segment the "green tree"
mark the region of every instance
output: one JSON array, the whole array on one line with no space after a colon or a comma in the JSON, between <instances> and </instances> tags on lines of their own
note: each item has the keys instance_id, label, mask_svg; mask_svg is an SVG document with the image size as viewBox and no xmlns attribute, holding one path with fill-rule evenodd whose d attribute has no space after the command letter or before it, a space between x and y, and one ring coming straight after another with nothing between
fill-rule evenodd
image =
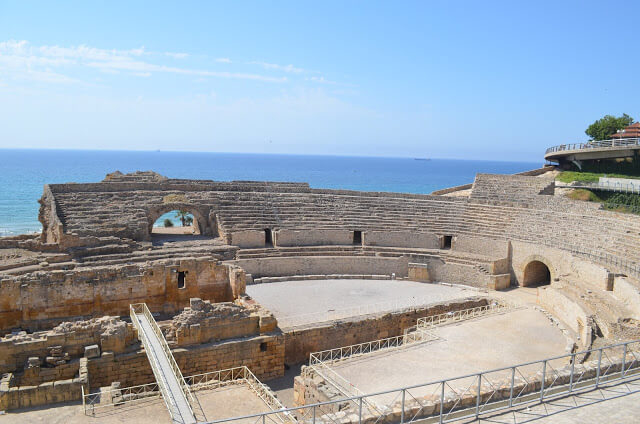
<instances>
[{"instance_id":1,"label":"green tree","mask_svg":"<svg viewBox=\"0 0 640 424\"><path fill-rule=\"evenodd\" d=\"M611 115L607 115L591 124L585 131L586 134L591 137L592 140L602 140L609 139L611 135L633 123L634 119L625 113L621 117L616 117Z\"/></svg>"},{"instance_id":2,"label":"green tree","mask_svg":"<svg viewBox=\"0 0 640 424\"><path fill-rule=\"evenodd\" d=\"M163 222L164 227L173 227L173 223L170 218L166 218Z\"/></svg>"},{"instance_id":3,"label":"green tree","mask_svg":"<svg viewBox=\"0 0 640 424\"><path fill-rule=\"evenodd\" d=\"M183 227L186 226L192 225L193 221L193 217L188 211L184 210L178 210L175 216L176 218L180 219L181 223Z\"/></svg>"}]
</instances>

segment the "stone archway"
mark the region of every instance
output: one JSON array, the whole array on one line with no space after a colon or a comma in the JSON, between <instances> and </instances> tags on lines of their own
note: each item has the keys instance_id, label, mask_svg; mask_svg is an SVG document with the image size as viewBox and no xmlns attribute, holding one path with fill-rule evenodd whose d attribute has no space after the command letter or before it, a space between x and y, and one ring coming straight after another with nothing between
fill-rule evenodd
<instances>
[{"instance_id":1,"label":"stone archway","mask_svg":"<svg viewBox=\"0 0 640 424\"><path fill-rule=\"evenodd\" d=\"M550 284L551 280L551 271L548 265L543 262L539 260L532 260L524 267L522 283L522 287L530 287L535 286L546 285Z\"/></svg>"},{"instance_id":2,"label":"stone archway","mask_svg":"<svg viewBox=\"0 0 640 424\"><path fill-rule=\"evenodd\" d=\"M165 204L149 208L147 212L148 224L148 234L151 235L153 230L153 226L157 219L166 213L175 210L184 210L193 215L193 226L197 229L199 234L205 236L211 236L213 235L210 223L209 222L209 207L199 207L191 204L183 203L167 203Z\"/></svg>"}]
</instances>

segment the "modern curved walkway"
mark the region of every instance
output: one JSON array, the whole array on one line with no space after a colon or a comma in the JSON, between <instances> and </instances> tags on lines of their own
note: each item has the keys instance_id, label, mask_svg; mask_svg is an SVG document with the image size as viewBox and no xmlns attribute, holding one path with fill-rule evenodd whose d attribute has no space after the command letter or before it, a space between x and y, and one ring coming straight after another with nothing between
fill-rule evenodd
<instances>
[{"instance_id":1,"label":"modern curved walkway","mask_svg":"<svg viewBox=\"0 0 640 424\"><path fill-rule=\"evenodd\" d=\"M616 139L596 141L585 143L579 143L559 145L547 149L544 156L546 161L562 162L614 158L630 157L634 155L636 150L640 150L640 138L629 138L625 139Z\"/></svg>"}]
</instances>

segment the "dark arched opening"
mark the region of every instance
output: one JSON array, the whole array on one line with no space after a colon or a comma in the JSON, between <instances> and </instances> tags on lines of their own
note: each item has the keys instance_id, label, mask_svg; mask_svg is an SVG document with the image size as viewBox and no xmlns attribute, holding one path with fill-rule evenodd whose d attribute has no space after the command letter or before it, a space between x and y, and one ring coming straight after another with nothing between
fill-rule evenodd
<instances>
[{"instance_id":1,"label":"dark arched opening","mask_svg":"<svg viewBox=\"0 0 640 424\"><path fill-rule=\"evenodd\" d=\"M549 269L547 265L540 261L535 260L527 264L524 269L523 282L522 286L528 287L532 287L550 284L551 280L551 274Z\"/></svg>"}]
</instances>

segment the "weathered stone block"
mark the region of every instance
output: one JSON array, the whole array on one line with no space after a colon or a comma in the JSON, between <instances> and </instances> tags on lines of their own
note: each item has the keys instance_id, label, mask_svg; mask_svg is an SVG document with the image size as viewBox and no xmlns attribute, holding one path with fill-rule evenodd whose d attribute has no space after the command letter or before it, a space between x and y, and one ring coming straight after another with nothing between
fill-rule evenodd
<instances>
[{"instance_id":1,"label":"weathered stone block","mask_svg":"<svg viewBox=\"0 0 640 424\"><path fill-rule=\"evenodd\" d=\"M94 344L95 345L86 346L84 352L84 357L89 359L94 358L100 357L100 349L98 345Z\"/></svg>"}]
</instances>

